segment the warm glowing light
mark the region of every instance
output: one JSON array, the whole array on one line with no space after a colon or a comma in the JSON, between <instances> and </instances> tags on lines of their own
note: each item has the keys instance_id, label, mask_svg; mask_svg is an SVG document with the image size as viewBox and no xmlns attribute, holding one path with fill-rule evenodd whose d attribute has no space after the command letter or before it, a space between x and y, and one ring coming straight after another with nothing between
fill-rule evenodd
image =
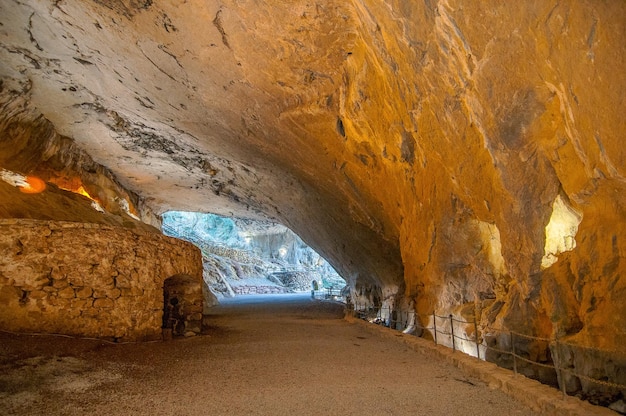
<instances>
[{"instance_id":1,"label":"warm glowing light","mask_svg":"<svg viewBox=\"0 0 626 416\"><path fill-rule=\"evenodd\" d=\"M123 211L132 218L138 221L141 221L139 217L136 215L136 211L133 208L129 202L129 201L124 198L116 198L116 200Z\"/></svg>"},{"instance_id":2,"label":"warm glowing light","mask_svg":"<svg viewBox=\"0 0 626 416\"><path fill-rule=\"evenodd\" d=\"M476 220L475 222L478 228L482 242L482 246L487 259L492 264L492 272L499 276L507 273L504 256L502 254L502 247L500 233L496 224Z\"/></svg>"},{"instance_id":3,"label":"warm glowing light","mask_svg":"<svg viewBox=\"0 0 626 416\"><path fill-rule=\"evenodd\" d=\"M19 188L21 192L28 193L40 193L46 189L46 183L42 180L36 177L32 176L26 176L13 172L4 169L0 169L0 179L7 183L11 185Z\"/></svg>"},{"instance_id":4,"label":"warm glowing light","mask_svg":"<svg viewBox=\"0 0 626 416\"><path fill-rule=\"evenodd\" d=\"M75 191L74 192L82 195L90 199L94 200L94 198L86 191L82 185Z\"/></svg>"},{"instance_id":5,"label":"warm glowing light","mask_svg":"<svg viewBox=\"0 0 626 416\"><path fill-rule=\"evenodd\" d=\"M545 228L545 244L541 267L545 269L557 262L559 253L573 250L576 246L575 237L577 233L579 225L583 216L558 195L553 204L553 211L549 222Z\"/></svg>"},{"instance_id":6,"label":"warm glowing light","mask_svg":"<svg viewBox=\"0 0 626 416\"><path fill-rule=\"evenodd\" d=\"M82 195L91 200L91 204L92 208L99 212L103 213L105 212L99 203L98 200L91 196L85 189L82 184L77 187L74 183L74 186L68 186L65 184L55 183L60 189L74 193Z\"/></svg>"},{"instance_id":7,"label":"warm glowing light","mask_svg":"<svg viewBox=\"0 0 626 416\"><path fill-rule=\"evenodd\" d=\"M27 176L25 180L26 181L26 185L19 188L21 192L26 193L32 194L39 193L43 192L46 188L46 183L42 180L36 177L32 176Z\"/></svg>"}]
</instances>

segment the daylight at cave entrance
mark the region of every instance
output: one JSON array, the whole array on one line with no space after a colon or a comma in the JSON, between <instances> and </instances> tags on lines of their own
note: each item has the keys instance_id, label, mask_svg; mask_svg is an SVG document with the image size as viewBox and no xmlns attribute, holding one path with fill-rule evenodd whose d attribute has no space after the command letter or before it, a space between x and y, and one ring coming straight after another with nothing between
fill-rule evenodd
<instances>
[{"instance_id":1,"label":"daylight at cave entrance","mask_svg":"<svg viewBox=\"0 0 626 416\"><path fill-rule=\"evenodd\" d=\"M158 2L149 0L33 1L3 0L0 4L0 292L0 330L57 333L135 342L162 339L164 299L176 296L183 333L200 334L207 303L229 291L219 281L242 291L241 276L253 277L261 265L270 267L275 288L298 274L277 260L287 256L311 273L336 273L354 305L387 310L385 317L412 314L415 326L432 327L435 314L464 322L461 333L477 339L481 348L514 348L519 356L570 373L546 376L541 368L519 364L521 373L560 386L567 393L624 404L626 392L626 168L624 100L626 89L626 5L623 1L519 2L444 0L214 1ZM241 256L263 245L277 258L234 262L170 234L163 226L174 212L212 214L244 230L231 254ZM482 358L511 369L510 356L494 353ZM316 279L303 275L298 291ZM510 331L530 337L511 342ZM254 221L270 231L261 238ZM546 340L560 340L558 351ZM476 345L461 348L472 355Z\"/></svg>"}]
</instances>

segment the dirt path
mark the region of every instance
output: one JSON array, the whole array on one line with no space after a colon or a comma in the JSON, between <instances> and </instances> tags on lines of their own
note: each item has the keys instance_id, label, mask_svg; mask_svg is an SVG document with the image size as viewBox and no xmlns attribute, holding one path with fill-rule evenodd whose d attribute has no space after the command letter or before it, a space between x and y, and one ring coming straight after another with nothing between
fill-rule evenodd
<instances>
[{"instance_id":1,"label":"dirt path","mask_svg":"<svg viewBox=\"0 0 626 416\"><path fill-rule=\"evenodd\" d=\"M428 359L401 343L368 333L360 326L343 321L342 305L312 301L302 297L269 305L254 302L222 305L210 317L210 335L158 343L115 345L94 341L50 337L11 336L4 334L0 338L0 415L341 415L531 415L535 414L499 391L492 391L480 382L469 378L455 368Z\"/></svg>"}]
</instances>

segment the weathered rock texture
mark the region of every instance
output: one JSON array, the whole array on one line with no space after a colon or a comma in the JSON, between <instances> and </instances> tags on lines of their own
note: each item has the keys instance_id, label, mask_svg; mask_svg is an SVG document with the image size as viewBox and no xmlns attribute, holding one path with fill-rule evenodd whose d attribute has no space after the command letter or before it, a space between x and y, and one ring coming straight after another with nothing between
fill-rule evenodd
<instances>
[{"instance_id":1,"label":"weathered rock texture","mask_svg":"<svg viewBox=\"0 0 626 416\"><path fill-rule=\"evenodd\" d=\"M97 224L30 220L0 220L0 328L10 331L56 333L93 336L119 340L161 339L165 302L178 295L176 312L179 328L175 333L183 335L187 332L199 333L202 316L202 268L199 250L191 244L155 233ZM172 289L170 298L164 295L164 284Z\"/></svg>"},{"instance_id":2,"label":"weathered rock texture","mask_svg":"<svg viewBox=\"0 0 626 416\"><path fill-rule=\"evenodd\" d=\"M180 4L123 0L22 2L7 0L0 5L0 66L3 125L26 141L30 131L13 128L24 120L47 119L58 133L71 138L156 213L171 209L269 217L286 224L326 258L360 295L392 303L406 296L420 313L476 311L481 323L543 336L558 334L582 344L624 351L626 319L626 221L625 192L626 149L623 145L626 42L626 4L621 1L462 1L332 0L319 3L304 1L188 1ZM547 236L546 227L552 229L564 234Z\"/></svg>"}]
</instances>

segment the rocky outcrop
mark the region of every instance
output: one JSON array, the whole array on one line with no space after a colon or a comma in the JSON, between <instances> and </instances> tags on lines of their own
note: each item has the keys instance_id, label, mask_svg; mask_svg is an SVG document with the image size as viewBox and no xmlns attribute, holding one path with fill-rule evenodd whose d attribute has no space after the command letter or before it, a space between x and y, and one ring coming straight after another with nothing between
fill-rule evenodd
<instances>
[{"instance_id":1,"label":"rocky outcrop","mask_svg":"<svg viewBox=\"0 0 626 416\"><path fill-rule=\"evenodd\" d=\"M307 2L190 1L179 5L132 1L52 2L27 3L10 0L0 4L0 70L3 91L23 91L6 97L1 115L9 126L17 107L32 120L47 119L59 134L71 138L156 213L174 209L273 219L286 225L326 258L351 285L356 296L398 307L413 305L419 314L476 312L481 328L490 325L544 337L558 336L577 343L624 351L626 318L624 249L626 242L625 171L626 151L620 138L626 126L623 110L626 5L621 2L512 2L447 0L415 2L360 0L333 0L318 4Z\"/></svg>"},{"instance_id":2,"label":"rocky outcrop","mask_svg":"<svg viewBox=\"0 0 626 416\"><path fill-rule=\"evenodd\" d=\"M100 215L81 213L73 213L75 207L68 206L55 200L59 198L50 194L45 196L48 202L47 207L31 207L32 201L26 202L23 195L16 194L9 196L3 189L3 197L6 201L0 212L0 217L7 218L53 218L61 216L70 217L74 215L76 220L91 222L119 222L120 217L133 221L128 216L159 228L160 221L142 200L135 194L126 190L111 171L95 161L70 138L59 135L50 121L30 108L32 84L29 80L14 82L10 79L1 79L0 87L0 129L2 148L0 152L0 165L2 169L35 176L56 188L89 196L93 200L110 215ZM66 195L65 200L74 198Z\"/></svg>"}]
</instances>

